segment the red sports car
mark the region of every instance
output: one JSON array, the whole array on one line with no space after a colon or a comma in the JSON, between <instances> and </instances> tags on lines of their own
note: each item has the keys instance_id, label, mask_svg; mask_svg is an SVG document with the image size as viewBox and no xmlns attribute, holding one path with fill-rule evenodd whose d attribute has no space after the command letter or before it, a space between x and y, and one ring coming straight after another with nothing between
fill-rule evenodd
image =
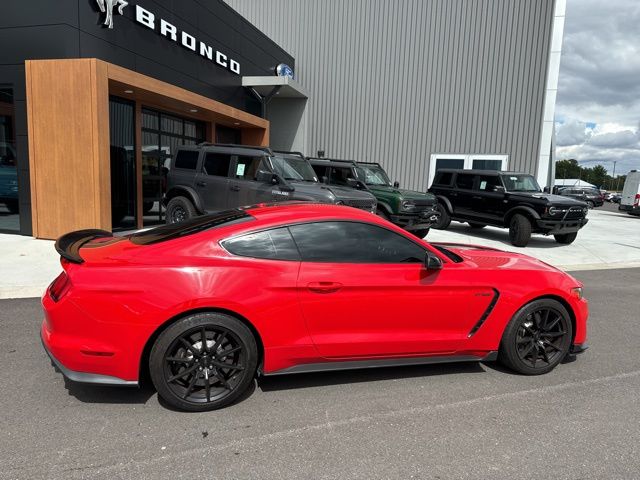
<instances>
[{"instance_id":1,"label":"red sports car","mask_svg":"<svg viewBox=\"0 0 640 480\"><path fill-rule=\"evenodd\" d=\"M64 235L56 243L64 270L42 297L45 316L41 331L44 346L58 368L71 380L108 385L135 385L148 374L162 399L183 410L202 411L223 407L238 398L256 376L343 369L442 362L498 360L522 374L543 374L553 369L568 354L586 349L587 302L582 297L582 285L568 274L532 258L485 247L427 243L373 214L347 207L301 203L279 204L230 210L121 237L99 230L85 230Z\"/></svg>"}]
</instances>

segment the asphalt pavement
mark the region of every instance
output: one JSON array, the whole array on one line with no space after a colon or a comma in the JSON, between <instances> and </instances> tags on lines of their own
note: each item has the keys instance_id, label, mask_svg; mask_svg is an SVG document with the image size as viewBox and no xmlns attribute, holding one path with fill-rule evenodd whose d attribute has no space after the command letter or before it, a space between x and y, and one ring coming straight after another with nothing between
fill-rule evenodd
<instances>
[{"instance_id":1,"label":"asphalt pavement","mask_svg":"<svg viewBox=\"0 0 640 480\"><path fill-rule=\"evenodd\" d=\"M589 350L544 376L528 377L513 374L493 364L454 364L276 377L259 381L251 393L232 406L219 411L195 414L175 412L162 405L152 389L102 388L66 384L50 364L37 336L41 317L38 299L0 300L0 409L0 479L150 478L309 479L333 478L518 479L635 479L640 478L640 372L638 320L640 269L577 271L574 275L586 284L585 293L590 302Z\"/></svg>"}]
</instances>

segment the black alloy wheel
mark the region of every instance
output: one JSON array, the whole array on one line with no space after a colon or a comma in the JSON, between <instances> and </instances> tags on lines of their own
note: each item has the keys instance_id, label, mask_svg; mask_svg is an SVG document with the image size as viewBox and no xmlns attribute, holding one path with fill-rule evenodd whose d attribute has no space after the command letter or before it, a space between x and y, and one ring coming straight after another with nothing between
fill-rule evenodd
<instances>
[{"instance_id":1,"label":"black alloy wheel","mask_svg":"<svg viewBox=\"0 0 640 480\"><path fill-rule=\"evenodd\" d=\"M168 202L166 210L166 223L170 224L182 222L190 219L196 216L197 214L196 210L192 202L188 199L182 196L178 196L173 198Z\"/></svg>"},{"instance_id":2,"label":"black alloy wheel","mask_svg":"<svg viewBox=\"0 0 640 480\"><path fill-rule=\"evenodd\" d=\"M255 339L247 327L241 322L231 316L214 313L205 313L187 317L172 325L159 336L150 354L150 371L152 380L159 394L167 403L181 410L194 411L204 411L220 408L231 403L247 389L255 374L257 362L257 351Z\"/></svg>"},{"instance_id":3,"label":"black alloy wheel","mask_svg":"<svg viewBox=\"0 0 640 480\"><path fill-rule=\"evenodd\" d=\"M554 299L541 299L533 302L521 309L507 327L504 333L500 349L500 360L507 366L520 373L531 375L547 373L560 363L568 353L572 337L572 324L568 313L564 306Z\"/></svg>"},{"instance_id":4,"label":"black alloy wheel","mask_svg":"<svg viewBox=\"0 0 640 480\"><path fill-rule=\"evenodd\" d=\"M528 218L521 214L515 214L511 219L509 226L509 235L511 243L515 246L521 247L525 247L528 243L531 237L532 226Z\"/></svg>"},{"instance_id":5,"label":"black alloy wheel","mask_svg":"<svg viewBox=\"0 0 640 480\"><path fill-rule=\"evenodd\" d=\"M438 220L432 227L439 230L443 230L449 227L451 221L451 217L446 207L442 203L438 203L436 207L440 215Z\"/></svg>"},{"instance_id":6,"label":"black alloy wheel","mask_svg":"<svg viewBox=\"0 0 640 480\"><path fill-rule=\"evenodd\" d=\"M595 206L594 202L590 200L588 200L587 203L588 209L593 209Z\"/></svg>"}]
</instances>

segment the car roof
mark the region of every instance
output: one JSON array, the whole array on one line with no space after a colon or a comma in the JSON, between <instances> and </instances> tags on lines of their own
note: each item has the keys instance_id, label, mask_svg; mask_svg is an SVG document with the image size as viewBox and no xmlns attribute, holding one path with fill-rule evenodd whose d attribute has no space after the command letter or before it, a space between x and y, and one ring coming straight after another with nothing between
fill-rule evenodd
<instances>
[{"instance_id":1,"label":"car roof","mask_svg":"<svg viewBox=\"0 0 640 480\"><path fill-rule=\"evenodd\" d=\"M190 150L194 151L207 150L227 150L236 151L237 153L241 153L262 155L266 154L269 155L273 155L272 150L268 147L266 147L251 145L229 144L215 143L203 142L196 145L180 145L177 150Z\"/></svg>"},{"instance_id":2,"label":"car roof","mask_svg":"<svg viewBox=\"0 0 640 480\"><path fill-rule=\"evenodd\" d=\"M447 173L459 173L472 174L495 175L499 174L504 175L532 175L526 172L508 171L485 170L477 169L461 169L443 168L439 168L436 173L446 172Z\"/></svg>"},{"instance_id":3,"label":"car roof","mask_svg":"<svg viewBox=\"0 0 640 480\"><path fill-rule=\"evenodd\" d=\"M320 163L327 164L344 164L341 166L353 166L357 163L353 160L341 159L323 158L313 157L308 157L308 159L311 163L315 163L320 164Z\"/></svg>"},{"instance_id":4,"label":"car roof","mask_svg":"<svg viewBox=\"0 0 640 480\"><path fill-rule=\"evenodd\" d=\"M303 201L288 201L284 202L264 203L241 208L258 221L278 220L282 219L285 222L294 222L300 220L334 219L339 218L359 220L375 221L379 218L374 214L363 210L345 206L332 204L318 203Z\"/></svg>"}]
</instances>

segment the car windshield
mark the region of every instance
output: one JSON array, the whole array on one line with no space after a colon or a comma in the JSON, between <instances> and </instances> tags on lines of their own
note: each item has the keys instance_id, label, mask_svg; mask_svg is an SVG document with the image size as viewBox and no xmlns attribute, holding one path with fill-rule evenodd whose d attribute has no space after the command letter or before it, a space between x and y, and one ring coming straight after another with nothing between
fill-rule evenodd
<instances>
[{"instance_id":1,"label":"car windshield","mask_svg":"<svg viewBox=\"0 0 640 480\"><path fill-rule=\"evenodd\" d=\"M529 175L507 174L502 176L503 181L507 191L516 192L540 192L541 190L537 182L533 176Z\"/></svg>"},{"instance_id":2,"label":"car windshield","mask_svg":"<svg viewBox=\"0 0 640 480\"><path fill-rule=\"evenodd\" d=\"M386 173L380 166L374 165L364 165L360 164L356 169L356 172L360 180L364 182L367 185L391 186L391 182L388 177Z\"/></svg>"},{"instance_id":3,"label":"car windshield","mask_svg":"<svg viewBox=\"0 0 640 480\"><path fill-rule=\"evenodd\" d=\"M277 156L271 158L275 171L286 180L292 180L313 182L317 182L318 179L311 165L305 160L301 158Z\"/></svg>"}]
</instances>

